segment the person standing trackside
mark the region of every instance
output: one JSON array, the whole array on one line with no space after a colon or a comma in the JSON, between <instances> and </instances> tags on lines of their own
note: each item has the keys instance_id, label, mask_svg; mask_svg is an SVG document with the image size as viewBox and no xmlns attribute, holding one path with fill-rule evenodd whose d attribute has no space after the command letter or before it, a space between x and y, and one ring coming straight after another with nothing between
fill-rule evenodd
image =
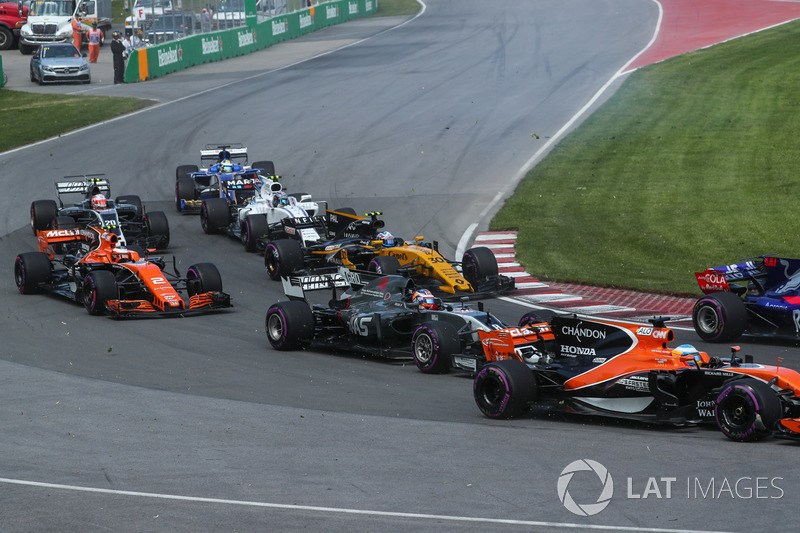
<instances>
[{"instance_id":1,"label":"person standing trackside","mask_svg":"<svg viewBox=\"0 0 800 533\"><path fill-rule=\"evenodd\" d=\"M126 52L126 48L121 39L121 34L114 31L112 35L113 39L110 46L113 57L114 79L114 84L123 83L124 81L125 60Z\"/></svg>"},{"instance_id":2,"label":"person standing trackside","mask_svg":"<svg viewBox=\"0 0 800 533\"><path fill-rule=\"evenodd\" d=\"M77 15L72 18L72 27L73 43L80 53L82 41L82 26Z\"/></svg>"},{"instance_id":3,"label":"person standing trackside","mask_svg":"<svg viewBox=\"0 0 800 533\"><path fill-rule=\"evenodd\" d=\"M99 49L103 34L102 31L97 28L97 22L92 22L92 28L88 31L89 43L89 62L93 63L97 61L99 54Z\"/></svg>"}]
</instances>

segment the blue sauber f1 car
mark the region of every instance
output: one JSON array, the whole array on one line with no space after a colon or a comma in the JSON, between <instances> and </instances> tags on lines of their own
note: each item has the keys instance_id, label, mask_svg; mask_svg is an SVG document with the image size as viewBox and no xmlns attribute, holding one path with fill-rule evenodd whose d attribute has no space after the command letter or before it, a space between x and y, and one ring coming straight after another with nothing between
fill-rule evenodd
<instances>
[{"instance_id":1,"label":"blue sauber f1 car","mask_svg":"<svg viewBox=\"0 0 800 533\"><path fill-rule=\"evenodd\" d=\"M800 259L790 259L771 256L762 256L730 265L710 268L696 274L699 286L705 295L695 303L692 316L694 328L702 339L711 342L726 342L734 340L743 334L763 335L800 340Z\"/></svg>"}]
</instances>

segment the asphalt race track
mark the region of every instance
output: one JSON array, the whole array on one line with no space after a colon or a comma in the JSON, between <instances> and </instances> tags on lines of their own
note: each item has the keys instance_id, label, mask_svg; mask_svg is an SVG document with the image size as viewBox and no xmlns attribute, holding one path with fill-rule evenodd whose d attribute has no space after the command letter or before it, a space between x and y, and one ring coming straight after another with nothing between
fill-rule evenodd
<instances>
[{"instance_id":1,"label":"asphalt race track","mask_svg":"<svg viewBox=\"0 0 800 533\"><path fill-rule=\"evenodd\" d=\"M439 239L448 255L483 210L549 137L554 134L651 39L657 13L652 3L635 0L514 1L431 1L419 18L368 19L343 25L222 64L208 65L142 84L90 86L94 94L130 94L159 100L159 107L0 156L0 262L8 269L0 281L2 347L0 364L0 531L563 531L595 529L637 531L781 531L797 503L797 444L773 439L757 444L734 444L713 428L667 428L595 419L539 415L508 422L487 420L474 405L470 379L457 375L424 376L413 366L346 354L272 351L262 327L267 306L282 297L279 286L266 278L260 259L229 238L203 235L197 217L177 215L172 205L175 166L197 161L199 147L210 142L244 142L252 160L272 159L290 191L306 191L334 206L381 211L395 234ZM149 210L164 209L168 214L178 269L204 260L216 263L236 307L230 312L187 318L123 321L88 316L82 308L56 296L19 296L11 274L15 254L34 248L27 210L32 199L54 198L53 182L66 174L106 172L114 194L140 194ZM614 495L606 509L593 516L577 516L562 505L556 485L566 465L582 458L602 463L614 481ZM800 368L797 347L745 342L740 345L760 361ZM594 503L601 489L598 477L576 477L568 488L578 503ZM507 301L489 301L490 310L513 322L528 309ZM679 339L725 357L725 347L702 345L691 332L679 332Z\"/></svg>"}]
</instances>

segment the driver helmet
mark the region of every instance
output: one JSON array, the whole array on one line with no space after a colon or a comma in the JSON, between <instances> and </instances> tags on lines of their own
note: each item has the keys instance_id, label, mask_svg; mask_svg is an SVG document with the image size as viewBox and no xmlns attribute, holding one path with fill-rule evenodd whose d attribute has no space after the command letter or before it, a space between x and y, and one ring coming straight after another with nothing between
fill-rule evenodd
<instances>
[{"instance_id":1,"label":"driver helmet","mask_svg":"<svg viewBox=\"0 0 800 533\"><path fill-rule=\"evenodd\" d=\"M229 159L225 159L220 162L220 170L223 172L232 172L234 171L234 167L232 162Z\"/></svg>"},{"instance_id":2,"label":"driver helmet","mask_svg":"<svg viewBox=\"0 0 800 533\"><path fill-rule=\"evenodd\" d=\"M91 202L92 208L99 211L107 209L107 201L106 197L102 194L97 194L91 197Z\"/></svg>"},{"instance_id":3,"label":"driver helmet","mask_svg":"<svg viewBox=\"0 0 800 533\"><path fill-rule=\"evenodd\" d=\"M281 192L278 192L273 195L273 206L278 207L282 205L288 205L289 201L287 195Z\"/></svg>"},{"instance_id":4,"label":"driver helmet","mask_svg":"<svg viewBox=\"0 0 800 533\"><path fill-rule=\"evenodd\" d=\"M422 308L433 310L438 310L438 306L433 295L429 290L425 289L419 289L414 292L411 300L413 304L415 304Z\"/></svg>"},{"instance_id":5,"label":"driver helmet","mask_svg":"<svg viewBox=\"0 0 800 533\"><path fill-rule=\"evenodd\" d=\"M683 344L671 350L671 355L679 358L684 361L688 366L697 367L702 366L710 361L708 354L700 351L690 344Z\"/></svg>"},{"instance_id":6,"label":"driver helmet","mask_svg":"<svg viewBox=\"0 0 800 533\"><path fill-rule=\"evenodd\" d=\"M392 233L387 231L384 231L377 234L376 238L383 241L384 245L388 247L391 247L395 245L395 241L394 237Z\"/></svg>"}]
</instances>

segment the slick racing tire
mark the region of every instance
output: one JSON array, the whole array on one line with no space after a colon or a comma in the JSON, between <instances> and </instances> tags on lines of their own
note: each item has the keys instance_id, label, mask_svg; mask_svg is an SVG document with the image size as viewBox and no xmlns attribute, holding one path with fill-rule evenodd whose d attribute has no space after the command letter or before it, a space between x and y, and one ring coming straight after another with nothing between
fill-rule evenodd
<instances>
[{"instance_id":1,"label":"slick racing tire","mask_svg":"<svg viewBox=\"0 0 800 533\"><path fill-rule=\"evenodd\" d=\"M393 256L376 256L370 260L367 266L368 271L380 274L391 275L396 275L401 267L399 260Z\"/></svg>"},{"instance_id":2,"label":"slick racing tire","mask_svg":"<svg viewBox=\"0 0 800 533\"><path fill-rule=\"evenodd\" d=\"M435 321L428 321L420 325L414 332L412 336L412 353L416 365L423 373L443 373L449 371L452 365L452 356L460 351L460 342L456 328L451 323Z\"/></svg>"},{"instance_id":3,"label":"slick racing tire","mask_svg":"<svg viewBox=\"0 0 800 533\"><path fill-rule=\"evenodd\" d=\"M184 211L181 206L181 201L192 200L196 200L196 191L193 178L181 178L176 181L175 190L175 197L176 209L179 213Z\"/></svg>"},{"instance_id":4,"label":"slick racing tire","mask_svg":"<svg viewBox=\"0 0 800 533\"><path fill-rule=\"evenodd\" d=\"M731 440L742 442L750 442L757 441L771 434L782 415L783 411L781 401L773 389L765 383L751 378L745 378L736 380L723 389L716 401L715 415L718 428Z\"/></svg>"},{"instance_id":5,"label":"slick racing tire","mask_svg":"<svg viewBox=\"0 0 800 533\"><path fill-rule=\"evenodd\" d=\"M310 342L314 335L315 319L310 307L305 301L292 300L273 304L267 311L265 323L265 330L269 341L272 347L277 350L295 350Z\"/></svg>"},{"instance_id":6,"label":"slick racing tire","mask_svg":"<svg viewBox=\"0 0 800 533\"><path fill-rule=\"evenodd\" d=\"M251 168L257 169L261 169L263 174L268 175L266 176L271 176L275 175L275 169L273 161L257 161L251 165Z\"/></svg>"},{"instance_id":7,"label":"slick racing tire","mask_svg":"<svg viewBox=\"0 0 800 533\"><path fill-rule=\"evenodd\" d=\"M52 228L53 220L57 217L58 208L57 203L53 200L37 200L32 203L30 208L31 222L31 227L34 234L36 234L36 231L40 231Z\"/></svg>"},{"instance_id":8,"label":"slick racing tire","mask_svg":"<svg viewBox=\"0 0 800 533\"><path fill-rule=\"evenodd\" d=\"M216 266L211 263L199 263L189 267L186 274L187 284L187 292L190 297L195 295L213 291L221 292L223 287L221 276Z\"/></svg>"},{"instance_id":9,"label":"slick racing tire","mask_svg":"<svg viewBox=\"0 0 800 533\"><path fill-rule=\"evenodd\" d=\"M148 237L157 241L156 249L164 249L168 247L170 240L170 230L168 220L166 214L162 211L153 211L148 213L144 217L144 223Z\"/></svg>"},{"instance_id":10,"label":"slick racing tire","mask_svg":"<svg viewBox=\"0 0 800 533\"><path fill-rule=\"evenodd\" d=\"M198 165L181 165L176 168L176 181L187 178L191 179L187 174L197 172L199 171Z\"/></svg>"},{"instance_id":11,"label":"slick racing tire","mask_svg":"<svg viewBox=\"0 0 800 533\"><path fill-rule=\"evenodd\" d=\"M473 286L473 290L477 290L477 286L478 282L492 276L497 276L498 272L498 267L496 259L493 253L489 248L483 247L477 247L466 250L462 258L462 276Z\"/></svg>"},{"instance_id":12,"label":"slick racing tire","mask_svg":"<svg viewBox=\"0 0 800 533\"><path fill-rule=\"evenodd\" d=\"M70 216L56 216L52 224L53 229L75 229L78 227L76 222L74 218Z\"/></svg>"},{"instance_id":13,"label":"slick racing tire","mask_svg":"<svg viewBox=\"0 0 800 533\"><path fill-rule=\"evenodd\" d=\"M123 195L125 196L120 196L115 199L115 206L124 205L133 205L136 209L136 213L135 220L140 221L143 219L143 210L141 198L137 195Z\"/></svg>"},{"instance_id":14,"label":"slick racing tire","mask_svg":"<svg viewBox=\"0 0 800 533\"><path fill-rule=\"evenodd\" d=\"M258 239L262 238L268 234L269 230L269 226L265 215L261 214L248 214L242 224L241 235L241 240L244 247L247 252L256 252L258 244Z\"/></svg>"},{"instance_id":15,"label":"slick racing tire","mask_svg":"<svg viewBox=\"0 0 800 533\"><path fill-rule=\"evenodd\" d=\"M476 376L473 385L474 398L478 407L484 415L490 418L503 419L513 418L527 412L536 400L537 392L537 384L534 374L528 366L518 360L502 360L487 364Z\"/></svg>"},{"instance_id":16,"label":"slick racing tire","mask_svg":"<svg viewBox=\"0 0 800 533\"><path fill-rule=\"evenodd\" d=\"M747 312L744 303L740 297L730 292L718 292L707 295L696 302L692 312L692 320L695 331L704 340L710 342L729 342L739 337L747 327Z\"/></svg>"},{"instance_id":17,"label":"slick racing tire","mask_svg":"<svg viewBox=\"0 0 800 533\"><path fill-rule=\"evenodd\" d=\"M524 327L545 322L546 321L542 320L538 314L534 312L528 312L520 318L518 323L518 327Z\"/></svg>"},{"instance_id":18,"label":"slick racing tire","mask_svg":"<svg viewBox=\"0 0 800 533\"><path fill-rule=\"evenodd\" d=\"M116 279L114 275L111 271L103 270L96 270L89 273L84 280L82 286L82 299L84 307L90 315L101 315L105 313L106 307L106 301L118 298L118 293Z\"/></svg>"},{"instance_id":19,"label":"slick racing tire","mask_svg":"<svg viewBox=\"0 0 800 533\"><path fill-rule=\"evenodd\" d=\"M265 268L270 279L277 281L284 276L288 276L302 268L304 264L304 260L302 248L298 242L290 239L278 239L280 240L271 241L266 244L264 255L264 260Z\"/></svg>"},{"instance_id":20,"label":"slick racing tire","mask_svg":"<svg viewBox=\"0 0 800 533\"><path fill-rule=\"evenodd\" d=\"M40 291L39 284L50 281L52 269L48 256L44 253L40 252L27 252L18 255L15 260L14 271L15 282L20 293L25 294L32 294Z\"/></svg>"},{"instance_id":21,"label":"slick racing tire","mask_svg":"<svg viewBox=\"0 0 800 533\"><path fill-rule=\"evenodd\" d=\"M226 199L222 198L212 198L203 200L200 215L200 220L203 231L207 234L213 234L218 233L220 229L230 224L230 208Z\"/></svg>"}]
</instances>

